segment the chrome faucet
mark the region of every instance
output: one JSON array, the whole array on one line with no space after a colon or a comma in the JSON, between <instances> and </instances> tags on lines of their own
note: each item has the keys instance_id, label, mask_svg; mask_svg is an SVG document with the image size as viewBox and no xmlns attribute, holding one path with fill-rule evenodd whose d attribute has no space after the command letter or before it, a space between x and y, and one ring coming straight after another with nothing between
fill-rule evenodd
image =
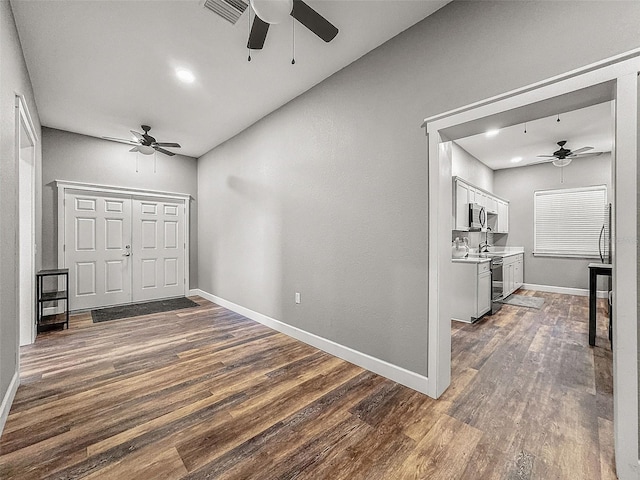
<instances>
[{"instance_id":1,"label":"chrome faucet","mask_svg":"<svg viewBox=\"0 0 640 480\"><path fill-rule=\"evenodd\" d=\"M489 252L489 247L493 246L488 243L488 234L491 229L490 227L487 227L487 229L485 232L485 242L479 244L479 252L484 253Z\"/></svg>"}]
</instances>

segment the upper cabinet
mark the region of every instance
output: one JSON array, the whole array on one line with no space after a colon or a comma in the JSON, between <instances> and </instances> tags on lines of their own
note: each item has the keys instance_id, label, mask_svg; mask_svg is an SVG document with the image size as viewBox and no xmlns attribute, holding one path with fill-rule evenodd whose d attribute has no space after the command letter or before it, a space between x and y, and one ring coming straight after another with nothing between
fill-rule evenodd
<instances>
[{"instance_id":1,"label":"upper cabinet","mask_svg":"<svg viewBox=\"0 0 640 480\"><path fill-rule=\"evenodd\" d=\"M508 233L509 229L509 203L503 200L497 200L497 225L494 233Z\"/></svg>"},{"instance_id":2,"label":"upper cabinet","mask_svg":"<svg viewBox=\"0 0 640 480\"><path fill-rule=\"evenodd\" d=\"M455 182L454 187L454 198L453 202L454 208L454 230L468 230L469 224L469 215L468 204L475 202L475 191L473 198L470 198L470 188L465 182Z\"/></svg>"},{"instance_id":3,"label":"upper cabinet","mask_svg":"<svg viewBox=\"0 0 640 480\"><path fill-rule=\"evenodd\" d=\"M473 185L458 177L454 177L453 194L453 220L454 230L465 231L469 230L469 203L475 203L484 207L487 214L488 225L494 233L508 233L509 216L509 202L497 197L490 193Z\"/></svg>"}]
</instances>

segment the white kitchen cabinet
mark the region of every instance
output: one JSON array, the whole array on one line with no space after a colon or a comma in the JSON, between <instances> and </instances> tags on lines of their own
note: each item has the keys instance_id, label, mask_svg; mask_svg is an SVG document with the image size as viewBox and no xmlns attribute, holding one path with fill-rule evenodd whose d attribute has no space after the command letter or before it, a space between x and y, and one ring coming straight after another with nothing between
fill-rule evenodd
<instances>
[{"instance_id":1,"label":"white kitchen cabinet","mask_svg":"<svg viewBox=\"0 0 640 480\"><path fill-rule=\"evenodd\" d=\"M478 273L477 300L477 305L476 318L479 318L486 313L491 310L491 271L489 267L484 271Z\"/></svg>"},{"instance_id":2,"label":"white kitchen cabinet","mask_svg":"<svg viewBox=\"0 0 640 480\"><path fill-rule=\"evenodd\" d=\"M491 310L491 277L490 262L486 261L481 263L469 261L452 261L452 267L454 279L454 287L456 291L456 299L451 306L452 312L452 319L468 323L472 323Z\"/></svg>"},{"instance_id":3,"label":"white kitchen cabinet","mask_svg":"<svg viewBox=\"0 0 640 480\"><path fill-rule=\"evenodd\" d=\"M475 203L484 207L486 212L493 215L487 215L488 219L488 224L494 233L508 233L508 224L509 206L508 202L497 197L473 185L458 177L454 177L453 191L454 195L453 202L453 220L454 230L463 231L469 231L469 203Z\"/></svg>"},{"instance_id":4,"label":"white kitchen cabinet","mask_svg":"<svg viewBox=\"0 0 640 480\"><path fill-rule=\"evenodd\" d=\"M478 189L476 189L475 194L475 203L476 203L480 205L486 209L488 201L488 197L486 193Z\"/></svg>"},{"instance_id":5,"label":"white kitchen cabinet","mask_svg":"<svg viewBox=\"0 0 640 480\"><path fill-rule=\"evenodd\" d=\"M497 228L494 233L508 233L509 229L509 203L505 201L498 199L497 202Z\"/></svg>"},{"instance_id":6,"label":"white kitchen cabinet","mask_svg":"<svg viewBox=\"0 0 640 480\"><path fill-rule=\"evenodd\" d=\"M454 230L460 230L464 231L469 229L469 210L468 206L469 200L469 186L465 183L457 180L454 185L454 189L455 195L453 205L454 203Z\"/></svg>"},{"instance_id":7,"label":"white kitchen cabinet","mask_svg":"<svg viewBox=\"0 0 640 480\"><path fill-rule=\"evenodd\" d=\"M498 200L497 198L490 195L487 195L486 199L486 203L485 207L487 212L490 213L497 214L498 212Z\"/></svg>"},{"instance_id":8,"label":"white kitchen cabinet","mask_svg":"<svg viewBox=\"0 0 640 480\"><path fill-rule=\"evenodd\" d=\"M514 276L515 290L519 289L524 285L523 276L523 255L518 255L516 260L514 264Z\"/></svg>"},{"instance_id":9,"label":"white kitchen cabinet","mask_svg":"<svg viewBox=\"0 0 640 480\"><path fill-rule=\"evenodd\" d=\"M505 298L523 286L523 254L517 254L504 257L503 264L503 296Z\"/></svg>"}]
</instances>

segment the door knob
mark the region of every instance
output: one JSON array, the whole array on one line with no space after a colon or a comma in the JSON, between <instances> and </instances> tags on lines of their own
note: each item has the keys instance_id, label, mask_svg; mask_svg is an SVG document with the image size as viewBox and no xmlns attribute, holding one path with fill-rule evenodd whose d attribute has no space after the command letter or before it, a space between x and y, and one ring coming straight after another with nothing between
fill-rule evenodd
<instances>
[{"instance_id":1,"label":"door knob","mask_svg":"<svg viewBox=\"0 0 640 480\"><path fill-rule=\"evenodd\" d=\"M126 245L125 247L126 251L123 255L124 256L131 256L130 245Z\"/></svg>"}]
</instances>

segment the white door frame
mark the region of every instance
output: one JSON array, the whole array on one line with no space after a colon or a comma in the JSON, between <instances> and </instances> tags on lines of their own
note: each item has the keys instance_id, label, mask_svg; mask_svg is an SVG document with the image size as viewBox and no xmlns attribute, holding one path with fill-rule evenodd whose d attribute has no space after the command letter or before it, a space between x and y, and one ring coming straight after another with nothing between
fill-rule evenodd
<instances>
[{"instance_id":1,"label":"white door frame","mask_svg":"<svg viewBox=\"0 0 640 480\"><path fill-rule=\"evenodd\" d=\"M65 254L65 213L64 202L66 191L85 191L89 193L98 195L103 194L110 194L129 195L133 197L144 198L152 198L156 199L161 198L184 201L185 211L185 223L184 227L185 251L184 271L185 279L185 295L189 292L190 288L189 268L190 254L190 239L189 235L190 223L190 201L192 198L190 194L150 190L146 189L135 189L113 186L61 180L55 180L55 184L57 189L58 253L58 268L65 268L66 263Z\"/></svg>"},{"instance_id":2,"label":"white door frame","mask_svg":"<svg viewBox=\"0 0 640 480\"><path fill-rule=\"evenodd\" d=\"M18 263L18 286L17 293L18 297L19 339L19 345L27 345L33 343L36 337L35 318L35 284L36 262L36 195L36 155L38 140L32 120L24 96L16 93L15 98L15 126L16 130L15 141L15 163L17 171L17 181L18 199L17 212L19 221L18 236L19 254ZM26 289L22 288L22 282L20 278L22 274L23 263L26 259L19 253L23 247L20 241L20 227L23 223L19 216L22 210L20 203L23 196L20 190L20 170L24 168L21 158L21 146L23 141L21 125L26 133L27 141L31 144L30 163L30 202L31 238L29 244L30 269L29 276L29 285ZM22 300L24 296L28 297L31 308L29 317L24 317L21 310Z\"/></svg>"},{"instance_id":3,"label":"white door frame","mask_svg":"<svg viewBox=\"0 0 640 480\"><path fill-rule=\"evenodd\" d=\"M614 175L615 204L625 207L614 209L613 247L614 251L613 277L614 345L613 365L614 399L614 436L617 473L620 479L639 479L638 442L638 244L637 240L638 190L638 73L640 69L640 48L600 62L476 103L426 119L423 124L426 129L428 149L428 205L428 395L438 398L450 384L451 372L451 335L449 306L456 294L450 271L451 213L452 203L451 161L447 151L447 139L443 130L522 107L607 82L611 83L616 101L615 116L616 121Z\"/></svg>"}]
</instances>

